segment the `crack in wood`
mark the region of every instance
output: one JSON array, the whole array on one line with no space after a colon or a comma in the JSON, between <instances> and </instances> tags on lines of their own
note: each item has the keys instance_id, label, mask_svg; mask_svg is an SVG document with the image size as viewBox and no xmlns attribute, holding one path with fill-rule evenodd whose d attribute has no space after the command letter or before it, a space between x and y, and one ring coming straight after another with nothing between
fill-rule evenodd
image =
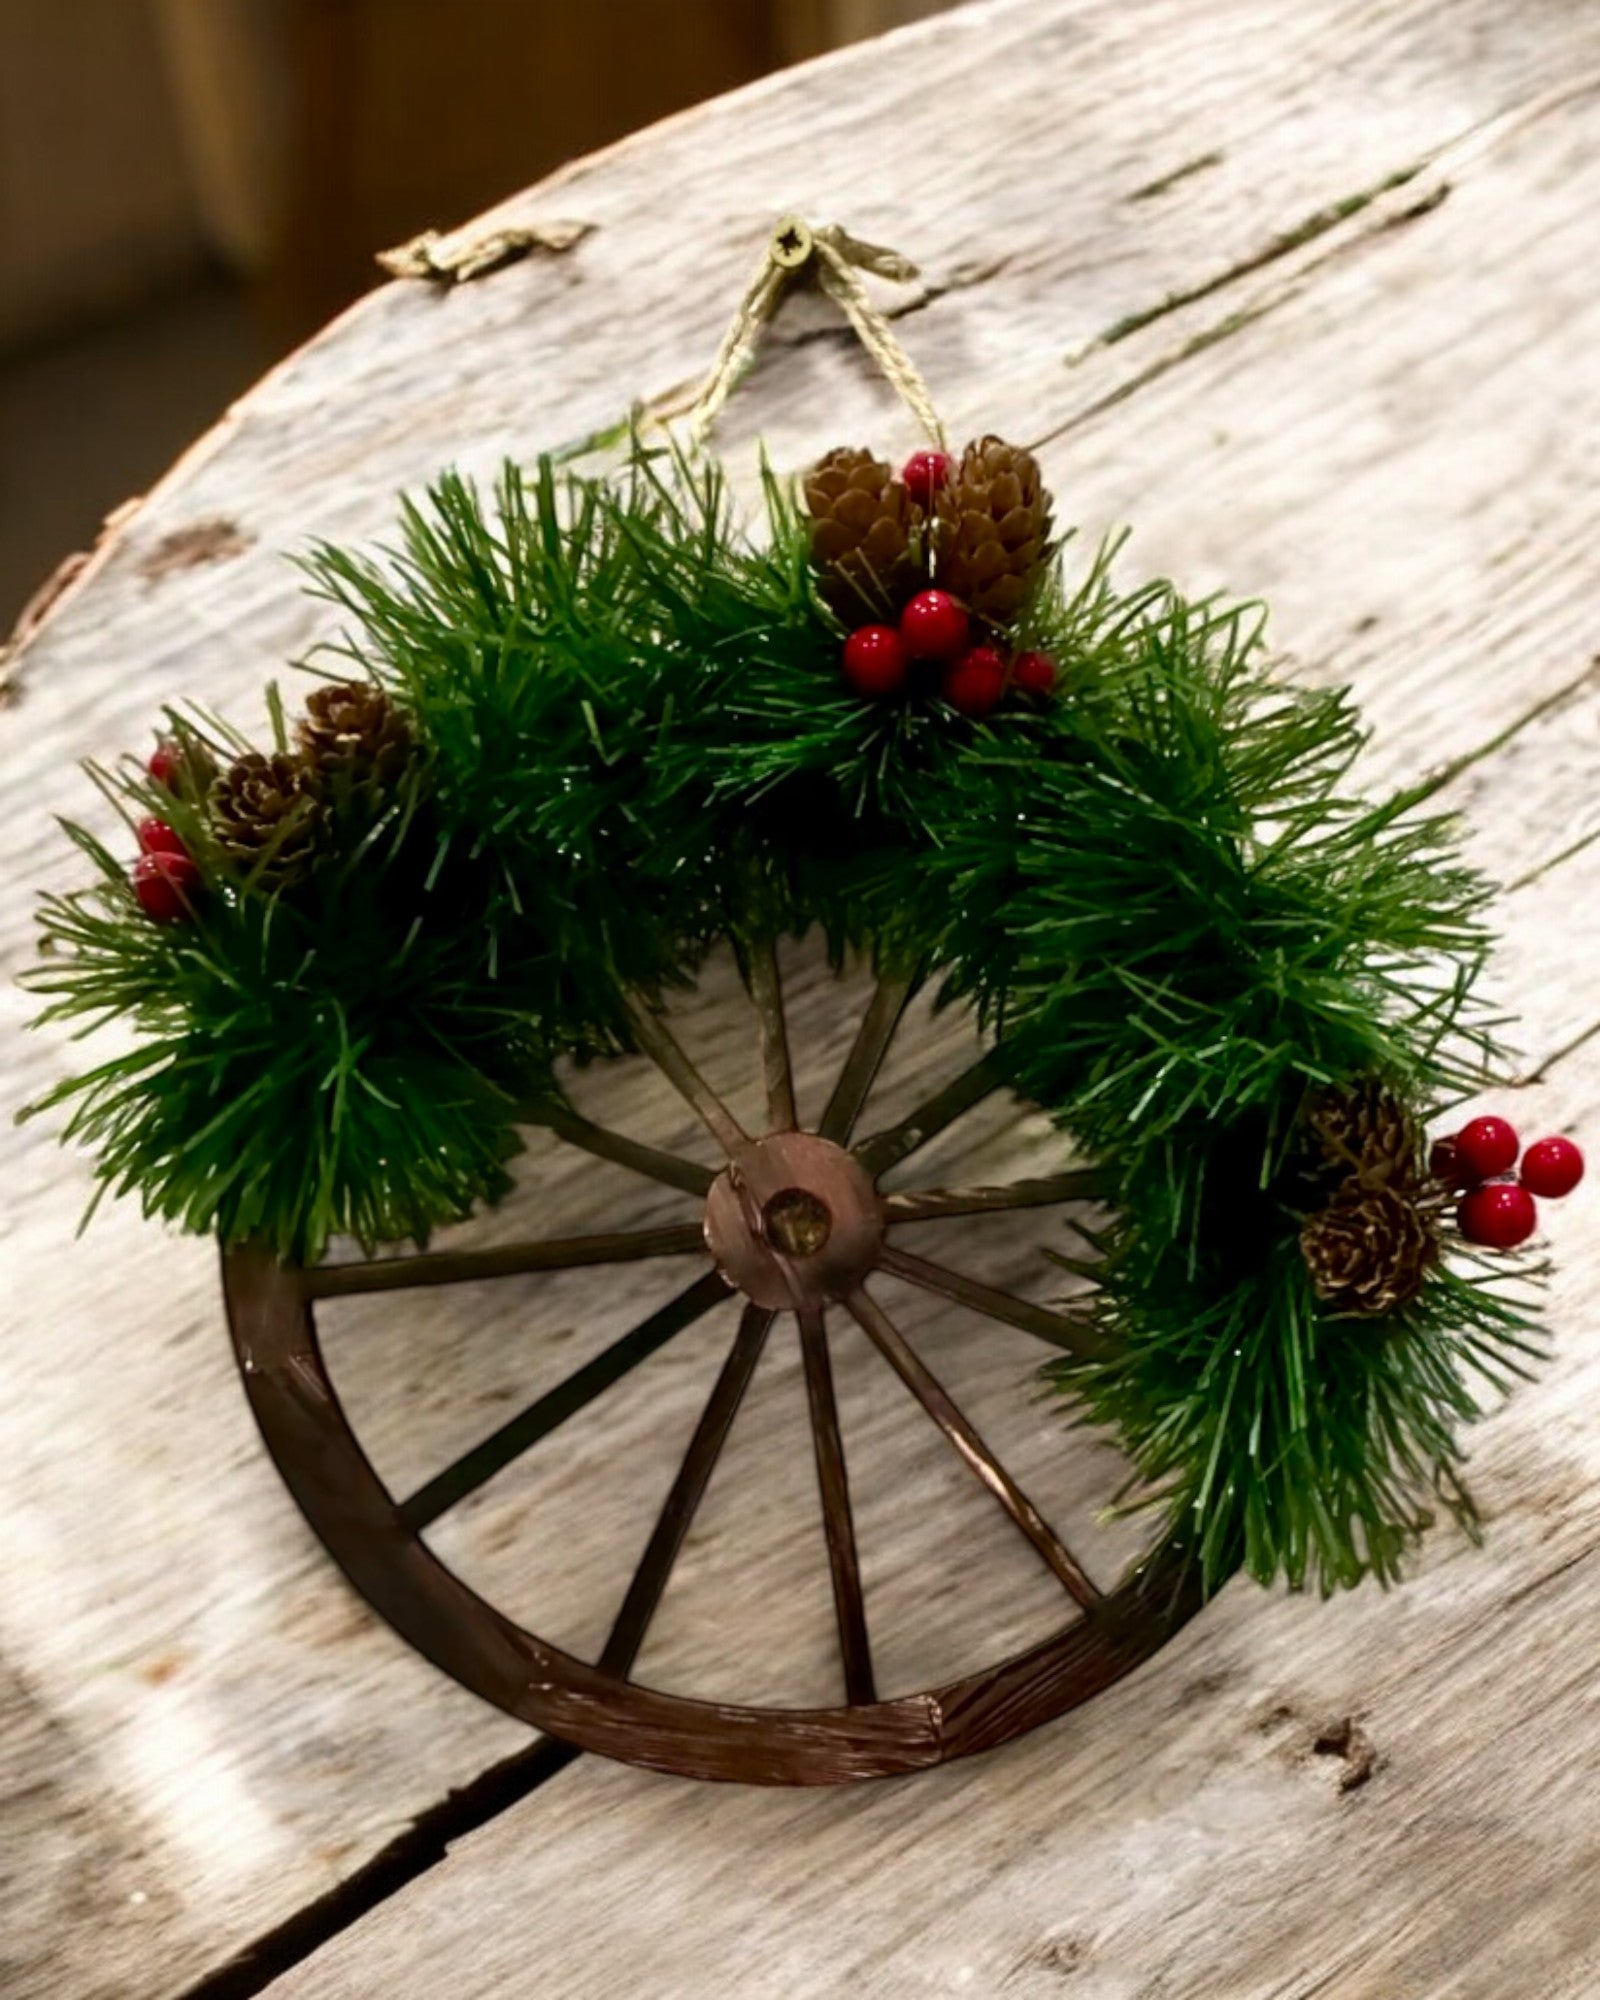
<instances>
[{"instance_id":1,"label":"crack in wood","mask_svg":"<svg viewBox=\"0 0 1600 2000\"><path fill-rule=\"evenodd\" d=\"M252 2000L343 1932L447 1859L452 1846L510 1809L573 1763L582 1754L576 1747L542 1736L528 1749L496 1763L413 1819L409 1826L325 1894L308 1903L182 1992L175 2000Z\"/></svg>"},{"instance_id":2,"label":"crack in wood","mask_svg":"<svg viewBox=\"0 0 1600 2000\"><path fill-rule=\"evenodd\" d=\"M1369 209L1381 196L1414 180L1428 165L1425 159L1401 167L1369 186L1314 210L1297 224L1271 238L1262 248L1191 287L1172 293L1155 305L1125 315L1073 359L1073 366L1099 348L1115 345L1187 306L1199 302L1287 256Z\"/></svg>"},{"instance_id":3,"label":"crack in wood","mask_svg":"<svg viewBox=\"0 0 1600 2000\"><path fill-rule=\"evenodd\" d=\"M1126 198L1131 203L1144 202L1161 196L1190 178L1224 163L1225 155L1221 149L1205 152L1181 164L1175 168L1135 188Z\"/></svg>"},{"instance_id":4,"label":"crack in wood","mask_svg":"<svg viewBox=\"0 0 1600 2000\"><path fill-rule=\"evenodd\" d=\"M1098 354L1261 271L1270 269L1374 208L1386 194L1408 184L1432 162L1426 160L1398 170L1367 189L1328 205L1273 239L1264 248L1184 291L1170 294L1158 304L1129 315L1066 357L1066 367L1075 369ZM1267 316L1294 296L1296 284L1312 266L1304 266L1275 290L1259 291L1254 298L1198 331L1029 442L1037 450L1112 410L1179 367ZM1434 211L1451 191L1449 182L1440 182L1397 211L1374 219L1373 233Z\"/></svg>"},{"instance_id":5,"label":"crack in wood","mask_svg":"<svg viewBox=\"0 0 1600 2000\"><path fill-rule=\"evenodd\" d=\"M1196 284L1167 294L1159 303L1132 312L1064 358L1070 369L1160 322L1294 256L1324 238L1335 238L1326 251L1296 269L1278 289L1262 291L1252 300L1196 334L1030 442L1036 450L1114 408L1177 367L1266 316L1294 296L1297 282L1339 249L1431 214L1444 206L1455 185L1445 172L1481 159L1502 142L1573 101L1600 89L1600 72L1531 96L1349 195L1324 205L1253 252ZM1386 198L1416 181L1427 170L1436 176L1413 197L1391 205ZM1342 238L1344 226L1368 216L1369 227Z\"/></svg>"}]
</instances>

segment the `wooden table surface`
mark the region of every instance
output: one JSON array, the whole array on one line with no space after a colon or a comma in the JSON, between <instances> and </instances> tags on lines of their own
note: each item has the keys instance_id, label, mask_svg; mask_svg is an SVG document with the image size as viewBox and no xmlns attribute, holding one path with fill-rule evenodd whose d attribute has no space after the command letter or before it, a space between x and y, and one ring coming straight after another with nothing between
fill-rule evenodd
<instances>
[{"instance_id":1,"label":"wooden table surface","mask_svg":"<svg viewBox=\"0 0 1600 2000\"><path fill-rule=\"evenodd\" d=\"M998 0L766 82L577 164L492 219L591 224L581 243L443 293L412 281L380 290L261 383L105 541L21 649L0 731L0 943L8 976L29 959L32 892L75 875L50 815L89 811L76 760L145 745L162 701L193 696L253 725L266 679L328 628L284 561L313 536L381 537L402 486L579 439L703 370L775 213L835 219L918 260L921 283L883 295L958 437L989 429L1037 444L1064 511L1091 536L1133 522L1121 570L1267 596L1286 672L1354 683L1374 725L1369 781L1406 777L1523 724L1451 789L1475 857L1505 880L1498 990L1522 1021L1518 1118L1600 1144L1599 831L1600 660L1600 12L1574 0ZM1087 1708L991 1757L891 1784L818 1793L692 1786L585 1758L528 1762L527 1734L432 1672L344 1591L259 1450L223 1333L213 1251L112 1206L78 1239L89 1171L35 1123L4 1135L5 1318L0 1384L0 1994L74 2000L270 1992L281 1999L884 1995L1555 2000L1600 1992L1600 1209L1591 1196L1559 1212L1551 1368L1475 1438L1487 1548L1438 1532L1408 1586L1317 1605L1236 1583L1152 1665ZM656 1685L786 1701L833 1697L826 1574L796 1355L780 1341L765 1359L639 1668ZM439 1526L446 1557L549 1638L596 1647L729 1332L711 1320ZM674 1277L647 1265L609 1289L580 1274L348 1307L329 1337L336 1379L384 1477L408 1487L666 1295ZM838 1363L882 1680L910 1688L1039 1635L1057 1614L1040 1574L867 1353ZM748 486L758 434L786 470L840 440L909 446L907 422L819 301L795 300L722 426L722 446ZM973 1333L954 1310L919 1321L919 1340L1043 1503L1109 1563L1127 1536L1096 1521L1111 1455L1029 1392L1027 1338ZM571 1227L625 1191L537 1152L511 1209L470 1234ZM954 1127L933 1168L988 1176L1050 1151L1039 1122L988 1114ZM631 1065L584 1081L590 1100L643 1137L692 1146L682 1110ZM795 1014L811 1101L852 1025L814 964L794 958ZM722 1080L756 1082L725 966L684 1030ZM8 977L1 999L15 1102L64 1066ZM960 1060L953 1025L918 1030L885 1085L885 1116ZM970 1268L1037 1290L1042 1266L1026 1232L974 1233ZM673 1197L656 1190L627 1212L662 1220Z\"/></svg>"}]
</instances>

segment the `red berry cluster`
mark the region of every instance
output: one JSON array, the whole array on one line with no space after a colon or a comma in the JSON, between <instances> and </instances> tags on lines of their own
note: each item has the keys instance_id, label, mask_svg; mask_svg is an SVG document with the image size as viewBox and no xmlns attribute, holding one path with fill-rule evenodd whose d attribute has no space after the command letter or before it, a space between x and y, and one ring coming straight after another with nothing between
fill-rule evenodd
<instances>
[{"instance_id":1,"label":"red berry cluster","mask_svg":"<svg viewBox=\"0 0 1600 2000\"><path fill-rule=\"evenodd\" d=\"M141 820L135 832L141 852L131 871L131 885L141 908L154 922L169 923L193 917L201 888L201 872L180 835L162 819L152 816ZM185 767L182 747L169 741L158 744L146 767L151 779L174 796L179 793Z\"/></svg>"},{"instance_id":2,"label":"red berry cluster","mask_svg":"<svg viewBox=\"0 0 1600 2000\"><path fill-rule=\"evenodd\" d=\"M882 700L906 689L914 663L926 663L939 668L939 691L946 702L962 714L977 720L993 713L1010 690L1043 697L1052 691L1056 677L1055 663L1041 651L1025 651L1010 659L994 644L973 642L972 622L965 607L946 591L929 587L913 596L902 611L898 625L876 624L857 628L845 641L842 663L845 680L862 698ZM927 510L950 475L951 460L943 451L925 450L912 454L900 476L911 497Z\"/></svg>"},{"instance_id":3,"label":"red berry cluster","mask_svg":"<svg viewBox=\"0 0 1600 2000\"><path fill-rule=\"evenodd\" d=\"M1572 1192L1584 1175L1584 1158L1576 1143L1563 1136L1546 1137L1522 1150L1517 1131L1504 1119L1490 1115L1473 1119L1456 1134L1436 1141L1429 1158L1433 1177L1465 1193L1457 1212L1458 1227L1469 1241L1489 1248L1510 1249L1528 1240L1538 1224L1535 1196L1555 1200ZM1521 1154L1519 1178L1510 1178Z\"/></svg>"}]
</instances>

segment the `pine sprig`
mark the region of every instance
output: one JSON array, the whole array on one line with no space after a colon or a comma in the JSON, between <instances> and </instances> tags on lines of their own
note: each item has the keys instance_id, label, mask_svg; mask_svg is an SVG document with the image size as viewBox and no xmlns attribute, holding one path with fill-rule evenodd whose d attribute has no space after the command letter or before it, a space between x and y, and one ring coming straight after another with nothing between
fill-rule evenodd
<instances>
[{"instance_id":1,"label":"pine sprig","mask_svg":"<svg viewBox=\"0 0 1600 2000\"><path fill-rule=\"evenodd\" d=\"M1468 1522L1458 1429L1537 1357L1524 1294L1443 1262L1388 1320L1343 1320L1315 1295L1301 1250L1297 1163L1311 1094L1375 1077L1420 1114L1480 1088L1496 1060L1495 1024L1478 999L1485 894L1421 787L1374 804L1350 790L1365 733L1344 694L1278 685L1266 668L1259 608L1187 599L1163 581L1120 590L1110 542L1072 579L1059 552L1012 636L1058 661L1063 692L971 722L928 691L902 703L861 701L839 679L842 627L818 594L808 521L769 469L761 534L737 523L720 469L638 446L616 481L507 467L491 497L453 474L404 510L395 547L374 557L322 546L306 562L312 587L344 614L345 634L314 669L357 674L386 691L416 752L389 791L344 784L320 799L317 849L302 879L280 886L221 845L204 785L159 788L135 766L96 777L128 831L149 812L174 825L206 881L191 924L150 923L110 846L75 828L95 882L44 904L46 1017L82 1030L117 1020L134 1044L51 1093L109 1187L186 1226L315 1259L333 1236L413 1238L500 1195L525 1107L549 1095L553 1060L628 1045L627 996L690 983L710 946L808 930L928 975L990 1023L1007 1076L1060 1122L1105 1174L1115 1218L1095 1239L1102 1356L1055 1369L1060 1388L1118 1435L1212 1586L1235 1568L1325 1588L1390 1576L1440 1504ZM167 718L199 768L225 767L249 747L210 717ZM274 739L290 755L295 731L278 703Z\"/></svg>"},{"instance_id":2,"label":"pine sprig","mask_svg":"<svg viewBox=\"0 0 1600 2000\"><path fill-rule=\"evenodd\" d=\"M1113 1341L1110 1360L1056 1363L1049 1373L1096 1421L1115 1427L1155 1505L1191 1539L1210 1587L1241 1566L1259 1580L1332 1591L1371 1576L1392 1583L1416 1540L1442 1510L1475 1534L1477 1513L1462 1478L1460 1431L1544 1357L1530 1330L1531 1295L1506 1290L1506 1276L1440 1270L1414 1304L1383 1322L1329 1317L1313 1296L1291 1231L1270 1236L1251 1268L1216 1286L1122 1224L1103 1272L1102 1326Z\"/></svg>"},{"instance_id":3,"label":"pine sprig","mask_svg":"<svg viewBox=\"0 0 1600 2000\"><path fill-rule=\"evenodd\" d=\"M84 1025L120 1017L138 1038L135 1048L60 1086L37 1108L67 1107L66 1135L96 1150L100 1177L114 1192L138 1191L148 1211L227 1240L260 1235L287 1256L313 1257L334 1233L373 1242L419 1236L505 1191L504 1161L516 1150L511 1091L522 1081L484 1004L449 952L417 940L399 950L382 912L333 896L323 922L314 924L279 898L210 896L192 926L157 927L133 910L119 865L103 852L101 886L45 903L41 922L53 950L31 981L49 1002L42 1018Z\"/></svg>"}]
</instances>

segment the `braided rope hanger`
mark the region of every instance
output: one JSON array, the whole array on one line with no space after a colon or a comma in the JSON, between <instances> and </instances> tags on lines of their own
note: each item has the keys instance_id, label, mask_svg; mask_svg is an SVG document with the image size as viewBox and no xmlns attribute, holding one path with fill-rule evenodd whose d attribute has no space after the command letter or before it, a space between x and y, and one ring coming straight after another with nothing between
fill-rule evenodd
<instances>
[{"instance_id":1,"label":"braided rope hanger","mask_svg":"<svg viewBox=\"0 0 1600 2000\"><path fill-rule=\"evenodd\" d=\"M883 375L932 441L944 449L948 438L925 381L862 282L862 271L902 284L919 276L917 267L896 252L855 238L836 223L813 227L796 216L785 216L774 229L701 387L687 404L653 413L661 419L683 416L689 451L702 452L719 413L754 360L761 338L788 292L800 282L814 282L836 303Z\"/></svg>"}]
</instances>

